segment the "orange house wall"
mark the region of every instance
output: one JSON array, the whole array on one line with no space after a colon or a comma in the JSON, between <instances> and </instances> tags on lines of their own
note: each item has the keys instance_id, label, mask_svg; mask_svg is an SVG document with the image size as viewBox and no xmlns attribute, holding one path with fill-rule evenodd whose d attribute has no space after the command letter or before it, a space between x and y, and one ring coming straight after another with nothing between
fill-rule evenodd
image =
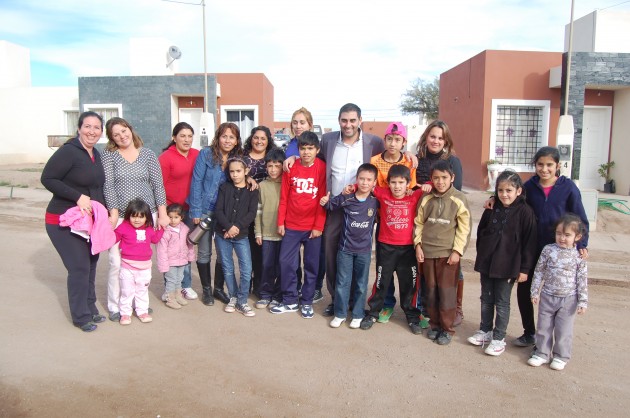
<instances>
[{"instance_id":1,"label":"orange house wall","mask_svg":"<svg viewBox=\"0 0 630 418\"><path fill-rule=\"evenodd\" d=\"M492 103L492 99L543 100L550 100L550 111L548 143L554 146L560 110L560 89L549 89L549 73L551 68L562 65L562 54L549 52L507 51L487 50L442 74L440 78L440 118L445 120L452 132L456 153L461 160L464 170L463 182L465 186L477 189L484 189L488 187L486 163L489 155ZM523 173L523 179L529 178L531 173Z\"/></svg>"},{"instance_id":2,"label":"orange house wall","mask_svg":"<svg viewBox=\"0 0 630 418\"><path fill-rule=\"evenodd\" d=\"M454 145L454 152L461 160L463 167L463 184L468 187L480 188L483 181L478 169L479 163L488 152L488 141L483 141L484 123L485 118L483 102L485 81L484 71L486 55L483 53L473 57L441 75L440 80L440 93L439 116L449 127Z\"/></svg>"},{"instance_id":3,"label":"orange house wall","mask_svg":"<svg viewBox=\"0 0 630 418\"><path fill-rule=\"evenodd\" d=\"M218 111L217 120L217 125L221 123L221 106L230 105L258 105L258 124L273 127L274 97L273 85L269 81L263 73L216 73L217 81L221 86L221 97L217 99L217 107ZM243 133L244 138L250 133Z\"/></svg>"}]
</instances>

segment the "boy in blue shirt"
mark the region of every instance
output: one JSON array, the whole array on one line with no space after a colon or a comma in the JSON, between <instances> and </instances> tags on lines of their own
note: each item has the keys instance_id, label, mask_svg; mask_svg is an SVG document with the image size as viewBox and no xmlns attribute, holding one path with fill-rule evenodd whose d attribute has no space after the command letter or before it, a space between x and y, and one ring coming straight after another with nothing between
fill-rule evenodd
<instances>
[{"instance_id":1,"label":"boy in blue shirt","mask_svg":"<svg viewBox=\"0 0 630 418\"><path fill-rule=\"evenodd\" d=\"M337 328L346 320L353 276L356 281L353 297L354 303L350 328L355 329L359 328L364 315L364 308L367 292L367 288L372 247L372 234L379 201L371 193L376 183L378 172L377 168L368 162L358 167L356 178L357 184L357 191L348 195L341 194L330 199L330 193L320 199L320 204L330 210L343 209L344 213L343 227L337 255L337 272L334 302L334 317L330 323L330 327Z\"/></svg>"}]
</instances>

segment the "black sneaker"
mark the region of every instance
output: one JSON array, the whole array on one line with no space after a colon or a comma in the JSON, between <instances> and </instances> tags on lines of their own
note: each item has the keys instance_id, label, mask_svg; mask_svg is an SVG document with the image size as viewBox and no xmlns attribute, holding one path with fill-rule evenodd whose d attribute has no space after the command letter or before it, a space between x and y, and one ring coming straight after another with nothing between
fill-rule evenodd
<instances>
[{"instance_id":1,"label":"black sneaker","mask_svg":"<svg viewBox=\"0 0 630 418\"><path fill-rule=\"evenodd\" d=\"M436 340L437 344L442 345L447 345L451 342L452 338L452 336L448 333L446 331L442 331Z\"/></svg>"},{"instance_id":2,"label":"black sneaker","mask_svg":"<svg viewBox=\"0 0 630 418\"><path fill-rule=\"evenodd\" d=\"M334 305L335 304L331 303L325 309L322 314L325 317L330 317L334 315Z\"/></svg>"},{"instance_id":3,"label":"black sneaker","mask_svg":"<svg viewBox=\"0 0 630 418\"><path fill-rule=\"evenodd\" d=\"M427 333L427 337L431 340L436 340L442 331L439 329L430 329Z\"/></svg>"},{"instance_id":4,"label":"black sneaker","mask_svg":"<svg viewBox=\"0 0 630 418\"><path fill-rule=\"evenodd\" d=\"M527 334L523 334L523 335L513 340L513 344L516 346L521 347L526 347L533 346L535 343L535 336L533 335Z\"/></svg>"},{"instance_id":5,"label":"black sneaker","mask_svg":"<svg viewBox=\"0 0 630 418\"><path fill-rule=\"evenodd\" d=\"M362 321L361 320L360 328L363 330L369 330L373 325L376 321L376 318L372 316L368 315L369 316L364 317Z\"/></svg>"},{"instance_id":6,"label":"black sneaker","mask_svg":"<svg viewBox=\"0 0 630 418\"><path fill-rule=\"evenodd\" d=\"M408 323L410 329L413 334L417 335L422 334L422 330L423 330L420 325L420 323Z\"/></svg>"},{"instance_id":7,"label":"black sneaker","mask_svg":"<svg viewBox=\"0 0 630 418\"><path fill-rule=\"evenodd\" d=\"M223 289L219 289L215 288L212 294L213 295L214 299L218 300L224 304L225 304L229 303L230 299L230 298L225 292Z\"/></svg>"},{"instance_id":8,"label":"black sneaker","mask_svg":"<svg viewBox=\"0 0 630 418\"><path fill-rule=\"evenodd\" d=\"M117 322L120 320L120 313L118 312L110 312L108 317L110 321Z\"/></svg>"},{"instance_id":9,"label":"black sneaker","mask_svg":"<svg viewBox=\"0 0 630 418\"><path fill-rule=\"evenodd\" d=\"M101 323L105 321L106 321L107 318L105 316L98 314L93 314L92 317L92 322L96 324L97 323Z\"/></svg>"},{"instance_id":10,"label":"black sneaker","mask_svg":"<svg viewBox=\"0 0 630 418\"><path fill-rule=\"evenodd\" d=\"M324 297L322 291L320 290L316 290L314 294L313 301L313 303L317 303L321 301Z\"/></svg>"}]
</instances>

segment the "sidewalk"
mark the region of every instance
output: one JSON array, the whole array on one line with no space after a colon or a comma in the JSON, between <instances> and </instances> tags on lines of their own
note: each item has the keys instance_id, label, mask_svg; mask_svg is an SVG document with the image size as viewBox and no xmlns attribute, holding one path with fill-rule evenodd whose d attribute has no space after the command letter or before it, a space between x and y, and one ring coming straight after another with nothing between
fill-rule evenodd
<instances>
[{"instance_id":1,"label":"sidewalk","mask_svg":"<svg viewBox=\"0 0 630 418\"><path fill-rule=\"evenodd\" d=\"M599 229L590 234L589 243L590 256L588 266L589 282L594 284L630 288L630 234L604 232ZM12 199L9 198L11 192L10 187L0 186L0 221L43 223L45 210L51 195L47 190L36 188L13 188ZM469 275L475 274L472 268L476 255L475 244L477 224L482 211L481 204L488 196L485 192L480 191L466 190L473 216L474 225L470 244L463 258L463 270ZM630 216L619 214L620 221L630 223ZM613 195L606 195L606 198L619 198L623 199L628 197Z\"/></svg>"}]
</instances>

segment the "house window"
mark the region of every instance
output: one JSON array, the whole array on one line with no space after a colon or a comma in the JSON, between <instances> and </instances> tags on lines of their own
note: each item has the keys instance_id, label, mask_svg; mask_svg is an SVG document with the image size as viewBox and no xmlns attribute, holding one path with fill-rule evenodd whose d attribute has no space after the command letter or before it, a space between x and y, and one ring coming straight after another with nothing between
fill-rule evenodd
<instances>
[{"instance_id":1,"label":"house window","mask_svg":"<svg viewBox=\"0 0 630 418\"><path fill-rule=\"evenodd\" d=\"M74 136L76 134L78 125L79 114L79 110L64 110L64 114L65 134Z\"/></svg>"},{"instance_id":2,"label":"house window","mask_svg":"<svg viewBox=\"0 0 630 418\"><path fill-rule=\"evenodd\" d=\"M221 106L222 117L222 121L235 123L239 128L241 133L241 137L246 138L254 127L258 125L258 105L232 106L225 105L227 106Z\"/></svg>"},{"instance_id":3,"label":"house window","mask_svg":"<svg viewBox=\"0 0 630 418\"><path fill-rule=\"evenodd\" d=\"M549 101L497 100L493 100L493 106L491 130L490 153L489 159L494 159L500 162L505 166L521 172L534 171L530 163L537 150L548 143L549 126L549 113L550 105Z\"/></svg>"},{"instance_id":4,"label":"house window","mask_svg":"<svg viewBox=\"0 0 630 418\"><path fill-rule=\"evenodd\" d=\"M83 107L85 111L92 111L102 116L104 123L113 117L122 117L122 104L85 104ZM106 142L105 131L105 126L103 126L103 132L101 138L100 143Z\"/></svg>"}]
</instances>

